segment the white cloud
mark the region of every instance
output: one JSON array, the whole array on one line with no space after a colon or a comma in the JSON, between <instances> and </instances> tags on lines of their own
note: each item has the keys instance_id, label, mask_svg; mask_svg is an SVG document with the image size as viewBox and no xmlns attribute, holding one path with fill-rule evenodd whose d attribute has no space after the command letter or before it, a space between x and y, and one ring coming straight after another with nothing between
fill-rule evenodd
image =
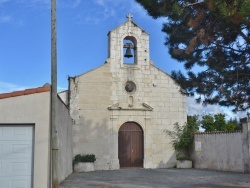
<instances>
[{"instance_id":1,"label":"white cloud","mask_svg":"<svg viewBox=\"0 0 250 188\"><path fill-rule=\"evenodd\" d=\"M13 18L9 15L3 14L3 12L0 16L0 23L7 23L11 21L12 19Z\"/></svg>"},{"instance_id":2,"label":"white cloud","mask_svg":"<svg viewBox=\"0 0 250 188\"><path fill-rule=\"evenodd\" d=\"M109 19L111 19L115 22L120 23L122 22L127 19L125 18L126 14L131 13L135 15L140 18L143 17L145 18L146 12L140 5L133 0L126 0L128 1L120 0L96 0L92 1L84 2L81 4L83 5L83 9L77 16L78 23L93 24L98 24ZM121 18L121 13L124 13L124 17Z\"/></svg>"},{"instance_id":3,"label":"white cloud","mask_svg":"<svg viewBox=\"0 0 250 188\"><path fill-rule=\"evenodd\" d=\"M119 0L114 1L110 0L95 0L96 4L99 5L99 9L100 11L101 17L98 18L103 18L101 19L106 20L107 18L116 16L116 11L122 7L123 6L121 1ZM95 15L94 13L92 16ZM119 3L119 8L118 6Z\"/></svg>"},{"instance_id":4,"label":"white cloud","mask_svg":"<svg viewBox=\"0 0 250 188\"><path fill-rule=\"evenodd\" d=\"M131 12L135 13L138 17L145 18L145 17L147 14L147 12L140 4L136 3L131 3Z\"/></svg>"},{"instance_id":5,"label":"white cloud","mask_svg":"<svg viewBox=\"0 0 250 188\"><path fill-rule=\"evenodd\" d=\"M25 0L22 2L28 4L33 5L37 5L35 6L40 5L46 5L46 6L51 4L51 0Z\"/></svg>"},{"instance_id":6,"label":"white cloud","mask_svg":"<svg viewBox=\"0 0 250 188\"><path fill-rule=\"evenodd\" d=\"M30 88L30 87L18 85L18 84L11 83L0 81L0 93L6 93L10 92L23 90L29 88Z\"/></svg>"},{"instance_id":7,"label":"white cloud","mask_svg":"<svg viewBox=\"0 0 250 188\"><path fill-rule=\"evenodd\" d=\"M57 3L57 9L58 7L63 8L72 8L70 9L74 8L72 9L79 7L80 4L81 6L82 0L60 0L60 1L58 0Z\"/></svg>"},{"instance_id":8,"label":"white cloud","mask_svg":"<svg viewBox=\"0 0 250 188\"><path fill-rule=\"evenodd\" d=\"M21 26L25 25L25 22L21 19L12 15L4 13L3 11L1 14L0 12L0 24L15 24L17 26Z\"/></svg>"},{"instance_id":9,"label":"white cloud","mask_svg":"<svg viewBox=\"0 0 250 188\"><path fill-rule=\"evenodd\" d=\"M25 6L36 10L37 9L42 8L46 8L46 9L51 7L51 0L20 0L15 3L18 3L23 4Z\"/></svg>"},{"instance_id":10,"label":"white cloud","mask_svg":"<svg viewBox=\"0 0 250 188\"><path fill-rule=\"evenodd\" d=\"M14 3L21 4L27 7L30 7L35 9L42 8L51 8L51 0L15 0ZM75 8L79 5L81 4L82 0L58 0L56 1L57 7L57 9L60 5L62 7ZM10 0L0 0L0 5L6 2L10 2Z\"/></svg>"},{"instance_id":11,"label":"white cloud","mask_svg":"<svg viewBox=\"0 0 250 188\"><path fill-rule=\"evenodd\" d=\"M9 0L0 0L0 6L5 3L11 1Z\"/></svg>"},{"instance_id":12,"label":"white cloud","mask_svg":"<svg viewBox=\"0 0 250 188\"><path fill-rule=\"evenodd\" d=\"M188 97L187 98L187 107L188 115L199 115L201 116L205 114L209 114L213 115L216 114L221 113L226 115L226 119L235 118L233 117L240 118L246 117L246 112L242 112L234 113L232 112L232 108L222 107L218 105L211 105L203 106L200 102L200 104L196 102L194 98Z\"/></svg>"},{"instance_id":13,"label":"white cloud","mask_svg":"<svg viewBox=\"0 0 250 188\"><path fill-rule=\"evenodd\" d=\"M32 88L42 87L44 86L28 86L20 85L13 83L6 82L2 81L0 81L0 93L7 93L17 91L19 91ZM65 87L58 86L57 91L58 89L58 92L64 91L68 89L69 88Z\"/></svg>"},{"instance_id":14,"label":"white cloud","mask_svg":"<svg viewBox=\"0 0 250 188\"><path fill-rule=\"evenodd\" d=\"M188 97L187 98L187 106L188 114L191 115L199 115L210 114L214 114L223 113L223 110L217 105L211 105L203 106L200 102L200 104L196 102L194 98Z\"/></svg>"},{"instance_id":15,"label":"white cloud","mask_svg":"<svg viewBox=\"0 0 250 188\"><path fill-rule=\"evenodd\" d=\"M74 1L73 2L71 7L73 8L77 8L76 7L81 4L81 0L76 0Z\"/></svg>"},{"instance_id":16,"label":"white cloud","mask_svg":"<svg viewBox=\"0 0 250 188\"><path fill-rule=\"evenodd\" d=\"M0 0L0 5L9 1L10 0Z\"/></svg>"},{"instance_id":17,"label":"white cloud","mask_svg":"<svg viewBox=\"0 0 250 188\"><path fill-rule=\"evenodd\" d=\"M104 0L96 0L95 2L100 5L104 6L105 4L104 5Z\"/></svg>"},{"instance_id":18,"label":"white cloud","mask_svg":"<svg viewBox=\"0 0 250 188\"><path fill-rule=\"evenodd\" d=\"M61 86L57 87L57 91L60 92L67 90L69 89L65 87L59 87Z\"/></svg>"}]
</instances>

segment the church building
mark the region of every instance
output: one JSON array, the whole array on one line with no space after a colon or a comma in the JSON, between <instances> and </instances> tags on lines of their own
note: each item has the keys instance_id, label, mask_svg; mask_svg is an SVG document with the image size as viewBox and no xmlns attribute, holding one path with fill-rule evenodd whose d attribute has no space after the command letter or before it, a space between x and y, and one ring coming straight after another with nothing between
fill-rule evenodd
<instances>
[{"instance_id":1,"label":"church building","mask_svg":"<svg viewBox=\"0 0 250 188\"><path fill-rule=\"evenodd\" d=\"M148 33L138 26L132 19L132 15L127 15L128 20L113 30L108 33L108 58L102 66L75 77L69 77L69 82L68 99L70 114L73 121L73 155L82 154L95 154L97 159L95 163L96 170L105 170L135 167L142 168L164 168L176 166L176 158L174 150L171 146L170 139L163 131L167 129L171 130L176 122L182 125L186 122L186 97L180 93L180 88L170 76L155 66L150 59L149 38Z\"/></svg>"}]
</instances>

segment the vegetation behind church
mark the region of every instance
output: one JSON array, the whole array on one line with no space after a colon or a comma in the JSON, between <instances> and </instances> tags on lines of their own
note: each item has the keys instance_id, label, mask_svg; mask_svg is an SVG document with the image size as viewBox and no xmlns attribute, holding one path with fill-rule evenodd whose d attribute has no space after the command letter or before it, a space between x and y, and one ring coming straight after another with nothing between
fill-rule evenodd
<instances>
[{"instance_id":1,"label":"vegetation behind church","mask_svg":"<svg viewBox=\"0 0 250 188\"><path fill-rule=\"evenodd\" d=\"M224 131L241 130L242 128L242 126L236 118L232 119L232 118L227 121L224 114L218 113L220 114L210 115L206 115L202 116L202 120L200 121L201 127L206 131L204 132L219 131Z\"/></svg>"},{"instance_id":2,"label":"vegetation behind church","mask_svg":"<svg viewBox=\"0 0 250 188\"><path fill-rule=\"evenodd\" d=\"M177 123L175 123L174 128L174 130L164 130L165 133L171 138L171 142L172 146L177 152L177 159L190 159L192 151L193 151L194 133L199 131L199 127L203 128L205 132L222 131L226 131L241 130L242 128L241 124L240 124L236 118L235 119L231 119L227 121L224 114L218 113L220 114L210 115L203 115L200 119L198 115L188 116L187 117L187 123L183 126Z\"/></svg>"},{"instance_id":3,"label":"vegetation behind church","mask_svg":"<svg viewBox=\"0 0 250 188\"><path fill-rule=\"evenodd\" d=\"M170 55L175 59L184 64L187 73L179 72L172 72L172 77L186 90L186 94L190 96L196 96L197 102L203 102L203 104L218 104L222 106L230 106L234 107L234 111L245 111L250 108L250 85L249 81L250 75L250 58L249 54L250 44L250 0L205 0L201 1L179 0L175 1L161 0L135 0L144 7L153 18L166 17L162 30L166 35L165 45L168 47ZM202 67L199 69L196 67Z\"/></svg>"}]
</instances>

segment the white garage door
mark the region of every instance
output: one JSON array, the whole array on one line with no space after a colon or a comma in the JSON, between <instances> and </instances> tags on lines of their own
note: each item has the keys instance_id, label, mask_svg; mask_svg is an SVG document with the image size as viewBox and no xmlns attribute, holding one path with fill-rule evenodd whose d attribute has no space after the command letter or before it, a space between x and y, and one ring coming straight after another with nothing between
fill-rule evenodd
<instances>
[{"instance_id":1,"label":"white garage door","mask_svg":"<svg viewBox=\"0 0 250 188\"><path fill-rule=\"evenodd\" d=\"M33 166L33 126L18 125L0 125L0 188L32 188L32 182L33 176L32 172Z\"/></svg>"}]
</instances>

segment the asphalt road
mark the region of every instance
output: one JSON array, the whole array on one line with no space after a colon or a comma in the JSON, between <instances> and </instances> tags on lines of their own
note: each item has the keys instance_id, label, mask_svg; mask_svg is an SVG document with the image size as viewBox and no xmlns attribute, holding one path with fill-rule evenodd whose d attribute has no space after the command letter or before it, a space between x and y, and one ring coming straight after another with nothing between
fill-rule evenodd
<instances>
[{"instance_id":1,"label":"asphalt road","mask_svg":"<svg viewBox=\"0 0 250 188\"><path fill-rule=\"evenodd\" d=\"M120 169L122 170L102 171L98 171L82 173L74 173L65 180L60 184L59 188L250 188L250 174L223 172L203 170L191 169Z\"/></svg>"}]
</instances>

